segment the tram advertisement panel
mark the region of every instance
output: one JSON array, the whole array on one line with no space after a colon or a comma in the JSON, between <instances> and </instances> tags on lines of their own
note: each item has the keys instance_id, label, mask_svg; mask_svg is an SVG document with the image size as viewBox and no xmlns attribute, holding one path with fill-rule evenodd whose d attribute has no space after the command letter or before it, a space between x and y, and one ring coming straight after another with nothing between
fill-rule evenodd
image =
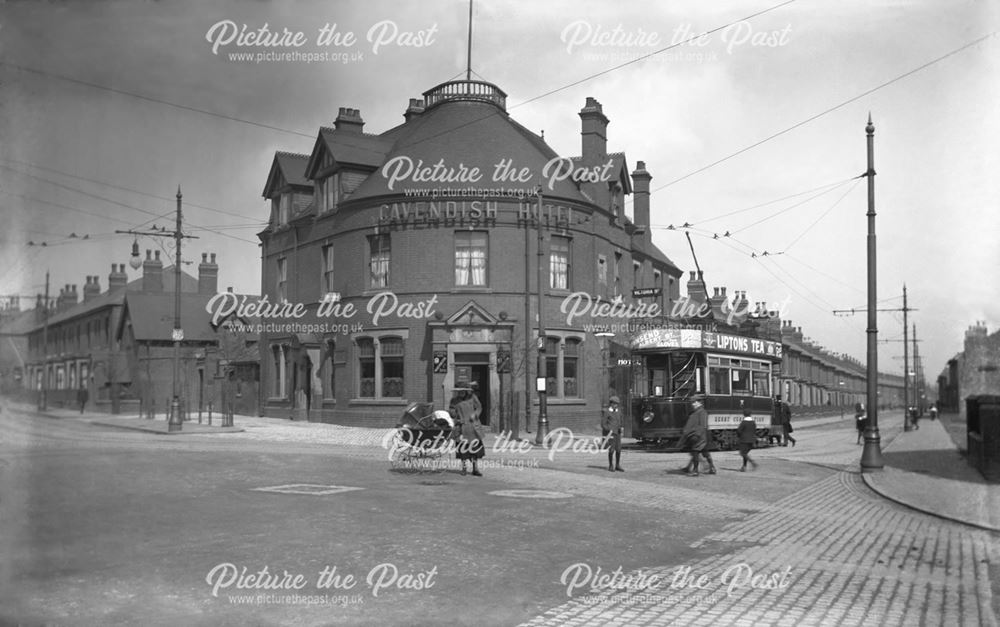
<instances>
[{"instance_id":1,"label":"tram advertisement panel","mask_svg":"<svg viewBox=\"0 0 1000 627\"><path fill-rule=\"evenodd\" d=\"M742 413L722 413L716 414L709 412L708 421L709 429L735 429L743 419ZM765 429L770 427L772 418L769 414L761 412L754 412L752 416L756 424L757 429Z\"/></svg>"},{"instance_id":2,"label":"tram advertisement panel","mask_svg":"<svg viewBox=\"0 0 1000 627\"><path fill-rule=\"evenodd\" d=\"M782 356L782 347L780 343L761 339L693 329L664 328L647 330L637 334L632 341L632 350L681 348L698 349L710 349L763 357L779 361Z\"/></svg>"}]
</instances>

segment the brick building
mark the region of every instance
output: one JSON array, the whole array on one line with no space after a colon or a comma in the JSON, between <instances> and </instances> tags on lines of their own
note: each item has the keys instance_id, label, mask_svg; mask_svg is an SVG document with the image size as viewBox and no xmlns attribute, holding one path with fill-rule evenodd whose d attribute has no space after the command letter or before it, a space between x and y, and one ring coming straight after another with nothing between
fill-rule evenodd
<instances>
[{"instance_id":1,"label":"brick building","mask_svg":"<svg viewBox=\"0 0 1000 627\"><path fill-rule=\"evenodd\" d=\"M507 116L505 93L490 83L467 80L442 83L409 102L402 124L377 135L365 133L360 111L342 107L332 128L320 128L311 154L276 153L262 194L273 203L268 227L258 235L262 243L262 294L271 305L302 306L303 317L270 317L261 338L261 374L266 414L354 424L392 426L408 402L430 400L445 407L454 387L475 380L485 407L484 420L495 427L516 407L523 417L524 394L533 395L535 373L537 262L541 262L546 384L551 428L596 425L602 393L601 347L592 330L593 314L567 315L566 302L587 308L621 297L620 306L658 304L668 309L679 292L680 270L650 242L650 176L641 160L630 173L624 153L607 151L608 119L597 101L589 97L581 111L582 154L561 159L542 138ZM625 218L624 200L633 195L634 219ZM647 299L632 298L633 288L654 288ZM539 254L537 232L544 236Z\"/></svg>"},{"instance_id":2,"label":"brick building","mask_svg":"<svg viewBox=\"0 0 1000 627\"><path fill-rule=\"evenodd\" d=\"M44 387L48 405L70 406L75 405L78 389L87 389L91 406L113 413L138 411L142 398L170 396L172 372L164 378L159 367L144 361L144 357L156 357L155 362L162 362L163 352L172 349L174 274L172 266L165 268L158 252L148 251L141 263L142 275L130 281L124 264L112 264L107 290L102 293L99 276L86 276L81 301L76 285L64 285L52 306L46 308L40 296L29 326L21 325L27 348L25 361L22 394L35 398ZM223 342L253 343L254 338L233 339L211 328L211 337L205 332L210 316L204 305L217 291L218 266L214 255L204 254L198 267L198 278L180 272L183 327L191 330L183 347L185 370L184 393L189 402L197 397L198 388L194 383L199 368L207 368L214 377ZM198 352L208 365L198 363ZM245 359L245 350L237 354ZM163 326L169 327L164 338Z\"/></svg>"},{"instance_id":3,"label":"brick building","mask_svg":"<svg viewBox=\"0 0 1000 627\"><path fill-rule=\"evenodd\" d=\"M965 411L965 399L971 396L987 394L994 395L1000 394L1000 331L989 334L986 322L978 322L968 328L965 334L963 350L950 360L937 379L937 401L941 410L953 412Z\"/></svg>"}]
</instances>

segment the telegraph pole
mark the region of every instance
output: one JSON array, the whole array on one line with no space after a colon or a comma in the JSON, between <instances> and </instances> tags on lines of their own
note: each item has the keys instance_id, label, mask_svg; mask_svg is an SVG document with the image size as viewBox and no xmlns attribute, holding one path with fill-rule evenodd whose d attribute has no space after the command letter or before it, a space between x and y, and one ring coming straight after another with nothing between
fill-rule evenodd
<instances>
[{"instance_id":1,"label":"telegraph pole","mask_svg":"<svg viewBox=\"0 0 1000 627\"><path fill-rule=\"evenodd\" d=\"M41 386L39 401L39 410L44 412L47 408L48 368L48 357L47 340L49 321L49 287L50 275L48 270L46 274L44 299L42 305L43 326L42 339L42 363Z\"/></svg>"},{"instance_id":2,"label":"telegraph pole","mask_svg":"<svg viewBox=\"0 0 1000 627\"><path fill-rule=\"evenodd\" d=\"M180 186L178 186L176 198L176 223L174 235L176 250L174 273L175 277L174 310L174 324L172 336L174 342L173 349L173 391L171 407L171 414L168 426L168 431L180 431L182 427L182 420L180 414L180 361L179 357L180 343L183 338L183 331L181 325L181 272L180 268L182 260L181 249L183 236L181 231L182 219L182 196Z\"/></svg>"},{"instance_id":3,"label":"telegraph pole","mask_svg":"<svg viewBox=\"0 0 1000 627\"><path fill-rule=\"evenodd\" d=\"M537 309L538 323L538 351L536 385L539 399L539 407L536 437L536 445L546 446L546 440L549 430L547 415L546 364L546 333L544 324L543 281L543 262L544 250L542 225L543 201L542 186L538 187L537 226L537 294L538 305Z\"/></svg>"},{"instance_id":4,"label":"telegraph pole","mask_svg":"<svg viewBox=\"0 0 1000 627\"><path fill-rule=\"evenodd\" d=\"M182 421L180 413L180 344L184 336L181 324L181 287L182 241L186 238L193 239L197 236L184 235L182 231L182 193L179 185L176 196L176 206L175 229L172 233L164 231L153 231L117 230L116 233L124 233L139 235L174 238L175 244L174 277L174 322L172 334L173 346L173 375L171 409L168 425L168 431L172 432L182 430ZM138 245L133 244L133 256L138 257Z\"/></svg>"},{"instance_id":5,"label":"telegraph pole","mask_svg":"<svg viewBox=\"0 0 1000 627\"><path fill-rule=\"evenodd\" d=\"M904 319L903 323L904 337L903 341L904 345L904 431L909 431L911 428L909 416L909 358L908 347L909 343L908 338L908 320L907 293L905 283L903 289L903 313Z\"/></svg>"},{"instance_id":6,"label":"telegraph pole","mask_svg":"<svg viewBox=\"0 0 1000 627\"><path fill-rule=\"evenodd\" d=\"M870 112L866 127L867 147L868 209L867 216L868 229L867 240L867 382L868 426L864 435L864 446L860 464L862 472L877 470L884 467L880 444L880 437L878 428L877 345L877 279L874 176L874 127Z\"/></svg>"}]
</instances>

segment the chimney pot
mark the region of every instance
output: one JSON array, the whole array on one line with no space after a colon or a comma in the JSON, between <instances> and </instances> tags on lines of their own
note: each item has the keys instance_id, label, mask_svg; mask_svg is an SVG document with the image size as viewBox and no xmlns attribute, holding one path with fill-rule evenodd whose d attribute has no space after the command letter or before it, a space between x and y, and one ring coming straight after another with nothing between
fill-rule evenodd
<instances>
[{"instance_id":1,"label":"chimney pot","mask_svg":"<svg viewBox=\"0 0 1000 627\"><path fill-rule=\"evenodd\" d=\"M216 255L215 253L211 253L210 256L210 262L213 264L217 263L216 262Z\"/></svg>"}]
</instances>

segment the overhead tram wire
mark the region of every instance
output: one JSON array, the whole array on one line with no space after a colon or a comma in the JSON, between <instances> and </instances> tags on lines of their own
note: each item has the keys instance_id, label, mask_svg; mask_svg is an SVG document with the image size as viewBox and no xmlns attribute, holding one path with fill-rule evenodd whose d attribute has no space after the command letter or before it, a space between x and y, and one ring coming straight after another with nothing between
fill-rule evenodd
<instances>
[{"instance_id":1,"label":"overhead tram wire","mask_svg":"<svg viewBox=\"0 0 1000 627\"><path fill-rule=\"evenodd\" d=\"M832 192L853 179L848 179L837 186L832 187L772 214L742 227L731 231L733 234L743 231L779 216L789 211ZM853 178L860 180L861 176Z\"/></svg>"},{"instance_id":2,"label":"overhead tram wire","mask_svg":"<svg viewBox=\"0 0 1000 627\"><path fill-rule=\"evenodd\" d=\"M996 35L998 31L994 31L968 43L909 71L808 118L725 157L653 189L651 193L665 188L726 161L851 103L935 64ZM314 139L316 133L305 133L217 113L125 91L8 62L0 61L2 65L52 78L56 78L97 89L101 89L151 102L158 103L254 126L266 129L298 135ZM509 107L511 109L530 103L663 52L738 23L766 13L791 3L796 0L787 1L760 11L744 18L704 32L672 45L594 74ZM489 114L420 140L420 142L427 141L441 135L449 133L492 116L497 112L490 112Z\"/></svg>"},{"instance_id":3,"label":"overhead tram wire","mask_svg":"<svg viewBox=\"0 0 1000 627\"><path fill-rule=\"evenodd\" d=\"M140 208L66 185L55 181L17 170L8 166L0 165L0 168L5 169L42 182L46 183L93 198L107 202L128 209L155 216L155 219L161 219L160 215L148 210ZM232 239L256 245L256 242L224 233L213 231L215 234ZM191 227L197 227L197 224L187 223Z\"/></svg>"},{"instance_id":4,"label":"overhead tram wire","mask_svg":"<svg viewBox=\"0 0 1000 627\"><path fill-rule=\"evenodd\" d=\"M647 54L587 76L557 88L548 91L505 108L509 111L552 95L646 59L689 43L707 35L717 32L775 10L796 1L797 0L787 0L769 8L756 12L739 19L692 36L682 41L667 46ZM459 130L466 127L484 121L500 113L495 109L491 109L488 113L463 123L459 124L405 145L402 147L410 147Z\"/></svg>"},{"instance_id":5,"label":"overhead tram wire","mask_svg":"<svg viewBox=\"0 0 1000 627\"><path fill-rule=\"evenodd\" d=\"M952 50L947 53L893 78L875 87L856 95L810 117L726 156L655 188L649 191L651 193L661 190L727 161L765 143L824 116L860 99L897 82L950 57L976 45L996 35L999 31L994 31L988 34Z\"/></svg>"},{"instance_id":6,"label":"overhead tram wire","mask_svg":"<svg viewBox=\"0 0 1000 627\"><path fill-rule=\"evenodd\" d=\"M771 219L831 192L853 180L860 180L861 176L848 178L838 182L822 186L742 209L734 211L706 220L700 220L695 223L686 222L679 226L669 225L670 226L653 225L649 228L661 230L674 230L699 229L718 238L727 238L737 241L734 234ZM822 191L800 202L796 203L760 220L738 229L704 229L700 224L765 206L818 191ZM753 252L758 250L750 245L739 242Z\"/></svg>"},{"instance_id":7,"label":"overhead tram wire","mask_svg":"<svg viewBox=\"0 0 1000 627\"><path fill-rule=\"evenodd\" d=\"M75 175L48 167L39 165L34 163L7 158L0 158L0 160L11 163L15 163L37 169L86 182L105 186L123 191L145 196L159 200L174 202L175 197L165 197L150 193L117 185L103 181ZM194 207L222 214L245 219L246 215L218 209L186 201L185 206Z\"/></svg>"},{"instance_id":8,"label":"overhead tram wire","mask_svg":"<svg viewBox=\"0 0 1000 627\"><path fill-rule=\"evenodd\" d=\"M183 110L202 114L230 121L251 125L259 128L307 137L315 140L315 133L305 133L245 119L199 108L110 87L34 68L0 60L0 65L4 65L21 71L58 79L72 83L106 91L176 108Z\"/></svg>"},{"instance_id":9,"label":"overhead tram wire","mask_svg":"<svg viewBox=\"0 0 1000 627\"><path fill-rule=\"evenodd\" d=\"M861 181L861 177L857 177L855 180L853 185L843 194L822 214L815 220L804 230L789 244L785 246L782 252L786 252L796 244L804 236L835 208L854 190Z\"/></svg>"},{"instance_id":10,"label":"overhead tram wire","mask_svg":"<svg viewBox=\"0 0 1000 627\"><path fill-rule=\"evenodd\" d=\"M795 2L797 0L787 0L785 1L749 15L740 19L700 33L680 42L675 43L628 61L543 93L534 97L511 106L510 110L519 107L571 88L599 77L655 56L703 37L725 29L741 22L745 22Z\"/></svg>"},{"instance_id":11,"label":"overhead tram wire","mask_svg":"<svg viewBox=\"0 0 1000 627\"><path fill-rule=\"evenodd\" d=\"M831 187L837 187L856 178L862 177L850 177L850 178L816 187L808 190L792 194L762 203L740 209L716 216L699 220L697 224L702 224L766 206L822 190Z\"/></svg>"}]
</instances>

